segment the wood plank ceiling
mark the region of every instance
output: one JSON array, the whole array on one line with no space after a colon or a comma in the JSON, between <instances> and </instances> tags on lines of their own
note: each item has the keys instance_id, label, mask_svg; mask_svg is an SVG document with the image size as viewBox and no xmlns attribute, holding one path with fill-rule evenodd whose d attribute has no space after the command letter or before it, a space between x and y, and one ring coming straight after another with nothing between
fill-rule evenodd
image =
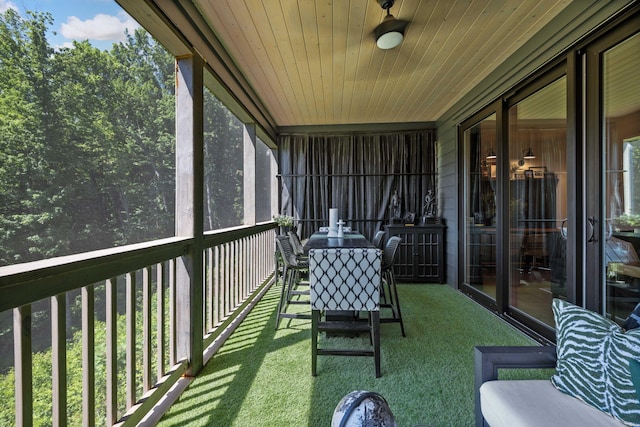
<instances>
[{"instance_id":1,"label":"wood plank ceiling","mask_svg":"<svg viewBox=\"0 0 640 427\"><path fill-rule=\"evenodd\" d=\"M569 4L571 0L397 0L390 11L396 18L409 21L403 42L398 48L383 50L376 47L373 31L386 15L376 0L192 0L195 6L220 40L270 113L278 126L335 125L369 123L436 122L444 112L492 71Z\"/></svg>"}]
</instances>

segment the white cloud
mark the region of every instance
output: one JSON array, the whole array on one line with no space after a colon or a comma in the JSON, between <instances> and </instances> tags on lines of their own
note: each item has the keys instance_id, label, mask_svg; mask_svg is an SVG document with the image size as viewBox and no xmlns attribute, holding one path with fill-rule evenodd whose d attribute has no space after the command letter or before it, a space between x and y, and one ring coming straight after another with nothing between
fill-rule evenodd
<instances>
[{"instance_id":1,"label":"white cloud","mask_svg":"<svg viewBox=\"0 0 640 427\"><path fill-rule=\"evenodd\" d=\"M126 40L125 33L125 29L132 33L139 27L138 23L126 14L122 13L117 16L102 14L97 14L94 18L83 21L74 16L68 17L67 22L61 25L60 32L65 38L75 40L95 40L121 42Z\"/></svg>"},{"instance_id":2,"label":"white cloud","mask_svg":"<svg viewBox=\"0 0 640 427\"><path fill-rule=\"evenodd\" d=\"M71 42L64 42L63 44L59 46L55 46L54 49L58 51L62 49L63 48L73 49L74 47L73 43Z\"/></svg>"},{"instance_id":3,"label":"white cloud","mask_svg":"<svg viewBox=\"0 0 640 427\"><path fill-rule=\"evenodd\" d=\"M10 0L0 0L0 13L4 13L5 12L9 9L13 9L17 11L18 11L18 7Z\"/></svg>"}]
</instances>

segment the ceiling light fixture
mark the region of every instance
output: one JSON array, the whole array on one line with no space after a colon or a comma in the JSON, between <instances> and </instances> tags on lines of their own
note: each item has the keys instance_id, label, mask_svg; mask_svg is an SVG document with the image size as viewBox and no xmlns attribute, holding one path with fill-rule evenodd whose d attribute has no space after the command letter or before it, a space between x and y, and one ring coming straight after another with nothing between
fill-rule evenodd
<instances>
[{"instance_id":1,"label":"ceiling light fixture","mask_svg":"<svg viewBox=\"0 0 640 427\"><path fill-rule=\"evenodd\" d=\"M405 21L395 19L393 15L391 15L389 9L394 5L394 0L378 0L378 2L382 8L386 10L387 14L382 21L374 30L377 46L381 49L385 50L394 48L402 43L407 22Z\"/></svg>"},{"instance_id":2,"label":"ceiling light fixture","mask_svg":"<svg viewBox=\"0 0 640 427\"><path fill-rule=\"evenodd\" d=\"M531 147L530 146L528 150L523 157L525 159L535 159L536 157L532 151Z\"/></svg>"},{"instance_id":3,"label":"ceiling light fixture","mask_svg":"<svg viewBox=\"0 0 640 427\"><path fill-rule=\"evenodd\" d=\"M497 158L497 156L493 148L491 148L487 156L486 155L486 159L491 160L493 160Z\"/></svg>"}]
</instances>

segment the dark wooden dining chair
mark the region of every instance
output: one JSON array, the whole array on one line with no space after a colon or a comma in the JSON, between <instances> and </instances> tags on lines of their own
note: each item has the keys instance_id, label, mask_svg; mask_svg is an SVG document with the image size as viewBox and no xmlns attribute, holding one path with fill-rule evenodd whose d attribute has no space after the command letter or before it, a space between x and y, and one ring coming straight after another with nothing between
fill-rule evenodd
<instances>
[{"instance_id":1,"label":"dark wooden dining chair","mask_svg":"<svg viewBox=\"0 0 640 427\"><path fill-rule=\"evenodd\" d=\"M378 230L375 234L373 238L372 243L376 248L383 249L383 240L386 233L382 230Z\"/></svg>"},{"instance_id":2,"label":"dark wooden dining chair","mask_svg":"<svg viewBox=\"0 0 640 427\"><path fill-rule=\"evenodd\" d=\"M307 261L299 257L295 254L288 235L276 236L276 246L283 262L282 283L281 293L277 311L276 328L277 330L282 318L311 319L310 313L295 313L287 312L287 307L291 304L309 305L309 299L300 299L298 295L309 295L309 289L301 289L299 286L304 284L303 279L308 271L309 266ZM309 281L305 281L307 285Z\"/></svg>"},{"instance_id":3,"label":"dark wooden dining chair","mask_svg":"<svg viewBox=\"0 0 640 427\"><path fill-rule=\"evenodd\" d=\"M299 258L306 259L307 257L304 253L304 248L302 243L297 233L293 231L289 231L288 233L289 239L293 249L295 255Z\"/></svg>"},{"instance_id":4,"label":"dark wooden dining chair","mask_svg":"<svg viewBox=\"0 0 640 427\"><path fill-rule=\"evenodd\" d=\"M381 376L380 357L380 317L381 251L376 248L328 248L326 249L312 249L309 253L309 274L312 321L311 341L312 347L312 375L317 376L317 355L370 356L374 358L375 372L376 378ZM335 348L319 347L318 335L322 332L369 332L372 349ZM368 316L367 321L347 320L329 320L320 316L328 311L367 312Z\"/></svg>"},{"instance_id":5,"label":"dark wooden dining chair","mask_svg":"<svg viewBox=\"0 0 640 427\"><path fill-rule=\"evenodd\" d=\"M391 317L381 317L381 323L397 322L400 323L402 337L406 336L400 306L400 301L398 296L395 277L393 267L397 254L399 246L402 240L400 236L391 236L385 245L382 257L382 290L384 299L381 307L391 309Z\"/></svg>"}]
</instances>

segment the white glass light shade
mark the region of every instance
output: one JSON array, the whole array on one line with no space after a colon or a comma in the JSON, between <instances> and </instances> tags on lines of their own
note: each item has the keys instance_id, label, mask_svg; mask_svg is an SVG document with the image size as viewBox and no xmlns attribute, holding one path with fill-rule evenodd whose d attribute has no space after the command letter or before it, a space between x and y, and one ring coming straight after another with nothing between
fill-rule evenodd
<instances>
[{"instance_id":1,"label":"white glass light shade","mask_svg":"<svg viewBox=\"0 0 640 427\"><path fill-rule=\"evenodd\" d=\"M535 159L536 157L532 151L532 150L530 147L523 157L525 159Z\"/></svg>"},{"instance_id":2,"label":"white glass light shade","mask_svg":"<svg viewBox=\"0 0 640 427\"><path fill-rule=\"evenodd\" d=\"M397 47L401 43L403 39L403 35L401 32L394 31L388 32L383 34L378 37L377 42L377 46L381 49L389 49Z\"/></svg>"}]
</instances>

